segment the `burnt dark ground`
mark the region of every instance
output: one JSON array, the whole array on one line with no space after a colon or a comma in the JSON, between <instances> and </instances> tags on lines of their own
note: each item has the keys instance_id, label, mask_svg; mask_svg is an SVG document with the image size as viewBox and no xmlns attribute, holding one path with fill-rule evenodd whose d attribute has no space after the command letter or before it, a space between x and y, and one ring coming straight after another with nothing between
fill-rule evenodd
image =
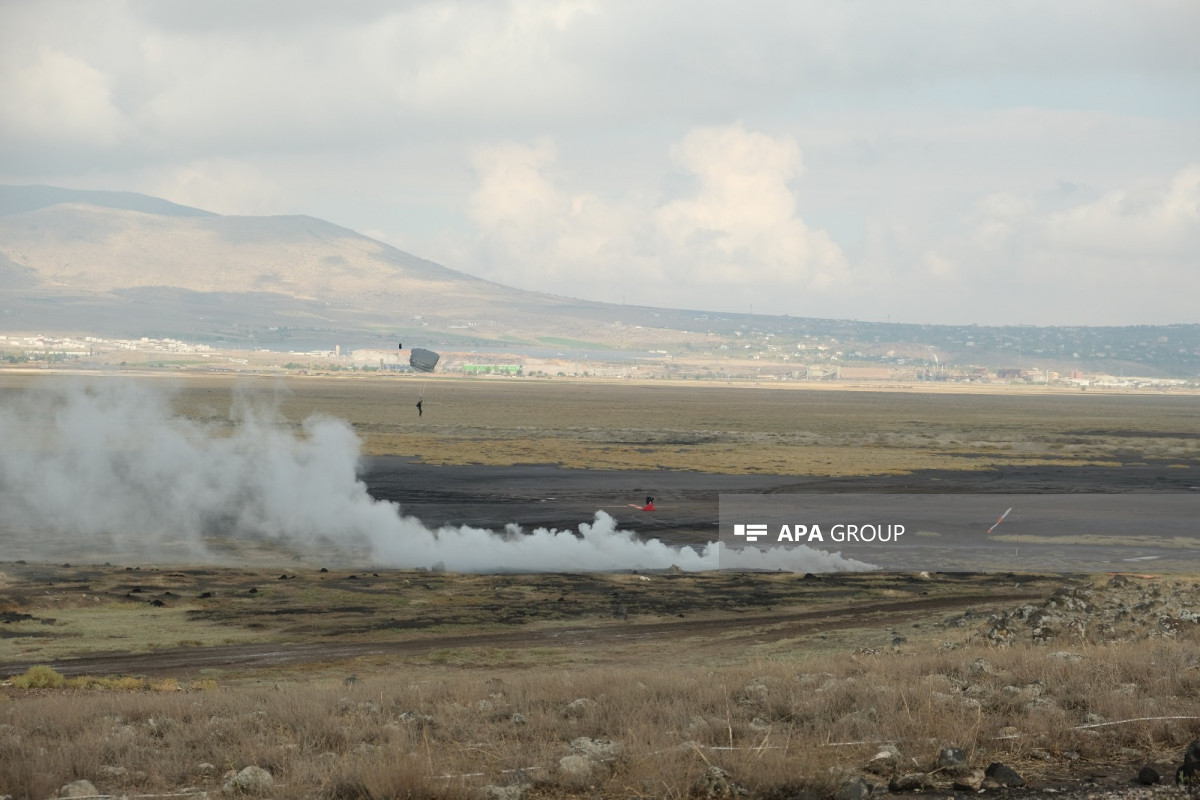
<instances>
[{"instance_id":1,"label":"burnt dark ground","mask_svg":"<svg viewBox=\"0 0 1200 800\"><path fill-rule=\"evenodd\" d=\"M401 457L380 457L364 460L362 476L372 497L398 503L403 514L415 516L430 527L467 525L495 530L514 522L527 530L543 527L574 531L601 509L613 516L621 528L674 545L699 545L718 538L720 494L892 493L925 495L1010 494L1168 493L1195 497L1200 519L1200 460L1135 460L1121 466L1017 466L975 471L925 470L908 474L840 477L718 474L680 471L618 471L565 469L550 465L514 466L434 466ZM853 555L886 568L982 570L1016 568L1007 545L973 541L940 541L941 552L926 565L913 553L895 565L871 560L869 553ZM1044 554L1054 561L1036 564L1033 569L1096 570L1133 556L1164 560L1182 555L1177 551L1141 547L1099 549L1091 547L1082 563L1074 559L1080 548L1059 548ZM656 511L649 513L631 507L649 495L655 498ZM934 543L910 540L906 546L930 548ZM1027 557L1035 558L1035 547L1025 546Z\"/></svg>"},{"instance_id":2,"label":"burnt dark ground","mask_svg":"<svg viewBox=\"0 0 1200 800\"><path fill-rule=\"evenodd\" d=\"M399 503L403 513L415 516L430 526L457 525L491 528L513 522L527 528L545 527L572 529L602 508L619 520L648 526L647 531L673 543L693 543L700 537L716 538L719 496L723 493L820 493L865 492L917 494L948 493L1045 493L1200 492L1200 460L1180 462L1178 458L1119 466L1018 466L976 471L924 470L909 474L837 477L760 475L728 475L680 471L627 471L566 469L551 465L485 466L446 466L425 464L403 457L365 457L361 475L372 497ZM648 524L648 515L628 505L643 502L647 494L655 497L656 511Z\"/></svg>"},{"instance_id":3,"label":"burnt dark ground","mask_svg":"<svg viewBox=\"0 0 1200 800\"><path fill-rule=\"evenodd\" d=\"M592 626L625 608L631 620L646 620L645 636L720 629L725 623L704 612L714 612L736 627L809 602L819 595L826 604L842 593L864 599L852 576L822 576L818 584L726 573L690 575L683 580L619 587L601 575L481 576L486 594L468 612L435 598L462 591L452 576L383 571L376 575L366 560L355 570L340 568L333 574L306 572L296 560L299 581L260 572L246 577L229 571L192 568L130 572L126 566L5 565L11 577L21 573L37 591L99 594L134 605L152 601L195 604L194 619L246 625L290 639L322 639L325 647L285 641L134 656L110 654L60 667L72 672L119 671L137 663L142 670L170 672L205 659L211 668L233 668L242 663L281 664L384 652L413 654L435 647L515 646L536 641L566 645L572 636L603 637L611 633ZM569 470L551 466L433 466L397 457L366 459L362 475L373 497L394 502L432 527L467 524L495 530L514 522L528 529L541 526L572 530L604 508L627 529L677 545L703 543L716 537L721 493L881 492L886 493L1086 493L1161 492L1200 497L1193 486L1196 464L1182 470L1159 461L1121 467L1021 467L979 472L928 471L915 474L844 478L707 474L698 472ZM975 597L927 598L903 576L893 576L904 594L916 593L917 607L885 602L879 608L905 617L928 604L997 601L991 580L1012 581L1005 568L968 558L957 572L980 591ZM415 614L380 613L378 597L436 600ZM532 638L526 624L577 621L586 625L565 639L551 630ZM483 620L517 630L446 636ZM650 514L628 506L653 494L658 510ZM1123 565L1118 569L1161 569L1169 564L1164 561ZM302 599L294 593L305 586L321 588L323 597ZM0 659L8 673L27 665L16 659ZM797 632L811 628L807 619L796 617ZM27 604L14 596L17 611Z\"/></svg>"}]
</instances>

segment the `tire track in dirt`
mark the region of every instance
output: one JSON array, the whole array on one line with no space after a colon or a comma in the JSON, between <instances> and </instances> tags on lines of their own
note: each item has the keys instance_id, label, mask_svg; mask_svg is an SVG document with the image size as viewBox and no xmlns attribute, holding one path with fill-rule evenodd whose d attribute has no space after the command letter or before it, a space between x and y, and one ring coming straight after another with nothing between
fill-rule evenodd
<instances>
[{"instance_id":1,"label":"tire track in dirt","mask_svg":"<svg viewBox=\"0 0 1200 800\"><path fill-rule=\"evenodd\" d=\"M135 675L197 678L201 671L265 669L376 656L419 657L434 651L473 648L537 648L651 642L723 635L722 646L731 644L727 634L744 631L740 638L750 642L866 626L882 628L938 612L944 612L986 604L990 606L1044 599L1044 587L1032 587L1026 592L976 592L948 597L926 597L820 606L808 610L774 613L732 614L706 618L644 622L617 622L600 618L588 625L537 631L516 631L377 641L245 644L163 650L142 654L110 653L50 662L50 666L65 676L94 675ZM46 661L0 663L0 675L15 675Z\"/></svg>"}]
</instances>

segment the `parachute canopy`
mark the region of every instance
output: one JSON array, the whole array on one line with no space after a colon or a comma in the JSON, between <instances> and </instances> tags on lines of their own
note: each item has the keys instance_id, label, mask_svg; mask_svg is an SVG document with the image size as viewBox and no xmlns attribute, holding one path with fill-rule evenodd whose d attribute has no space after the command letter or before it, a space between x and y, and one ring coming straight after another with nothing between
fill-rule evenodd
<instances>
[{"instance_id":1,"label":"parachute canopy","mask_svg":"<svg viewBox=\"0 0 1200 800\"><path fill-rule=\"evenodd\" d=\"M432 372L434 369L440 357L438 353L426 349L418 348L413 348L410 355L410 366L419 371L424 372Z\"/></svg>"}]
</instances>

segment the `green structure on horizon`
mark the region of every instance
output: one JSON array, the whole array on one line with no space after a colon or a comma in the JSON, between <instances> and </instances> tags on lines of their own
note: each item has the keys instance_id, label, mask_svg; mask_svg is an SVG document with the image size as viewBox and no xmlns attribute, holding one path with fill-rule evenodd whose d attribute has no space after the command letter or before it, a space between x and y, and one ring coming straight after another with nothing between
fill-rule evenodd
<instances>
[{"instance_id":1,"label":"green structure on horizon","mask_svg":"<svg viewBox=\"0 0 1200 800\"><path fill-rule=\"evenodd\" d=\"M463 366L464 374L473 375L498 374L514 375L518 375L522 374L522 366L514 364L499 364L495 365L483 364L467 364Z\"/></svg>"}]
</instances>

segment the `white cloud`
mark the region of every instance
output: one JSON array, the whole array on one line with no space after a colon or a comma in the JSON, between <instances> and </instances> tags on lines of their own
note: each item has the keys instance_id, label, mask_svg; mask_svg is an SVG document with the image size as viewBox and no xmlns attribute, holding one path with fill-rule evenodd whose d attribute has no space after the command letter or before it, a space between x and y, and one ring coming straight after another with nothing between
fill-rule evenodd
<instances>
[{"instance_id":1,"label":"white cloud","mask_svg":"<svg viewBox=\"0 0 1200 800\"><path fill-rule=\"evenodd\" d=\"M795 140L746 131L742 125L694 130L672 150L673 162L697 178L698 185L694 195L669 202L654 211L657 239L663 258L674 264L677 277L687 276L732 286L751 280L766 297L778 290L826 289L841 280L846 265L842 253L824 232L811 230L796 214L796 199L789 183L801 173L801 154Z\"/></svg>"},{"instance_id":2,"label":"white cloud","mask_svg":"<svg viewBox=\"0 0 1200 800\"><path fill-rule=\"evenodd\" d=\"M518 253L543 248L546 242L559 234L564 216L570 216L570 199L565 196L546 173L557 157L552 143L545 139L533 145L526 146L513 143L478 148L471 161L480 175L480 183L468 202L471 216L482 231L501 247Z\"/></svg>"},{"instance_id":3,"label":"white cloud","mask_svg":"<svg viewBox=\"0 0 1200 800\"><path fill-rule=\"evenodd\" d=\"M1196 255L1200 250L1200 164L1192 164L1154 185L1111 188L1092 199L1053 210L1032 195L998 194L984 196L960 217L961 231L930 244L920 254L908 250L909 266L899 257L880 270L892 277L893 295L901 306L944 301L949 298L959 314L956 321L989 323L1094 324L1101 318L1116 324L1190 321L1195 319L1195 297L1200 296L1200 272L1196 268ZM905 287L904 275L910 276L911 284Z\"/></svg>"},{"instance_id":4,"label":"white cloud","mask_svg":"<svg viewBox=\"0 0 1200 800\"><path fill-rule=\"evenodd\" d=\"M1124 259L1144 257L1179 259L1195 255L1193 248L1200 244L1200 162L1184 168L1164 187L1149 187L1138 190L1118 189L1107 192L1097 200L1052 215L1047 222L1047 240L1057 246L1113 259Z\"/></svg>"},{"instance_id":5,"label":"white cloud","mask_svg":"<svg viewBox=\"0 0 1200 800\"><path fill-rule=\"evenodd\" d=\"M0 1L0 181L137 190L227 213L309 213L389 240L450 267L527 287L606 300L796 313L982 322L1088 274L1090 322L1119 318L1129 295L1114 287L1134 270L1138 275L1170 276L1190 288L1180 264L1195 263L1195 179L1181 165L1200 162L1200 6L1191 0L1003 4L749 0L735 5L615 0ZM1140 284L1188 321L1167 278ZM1055 322L1059 308L1023 321Z\"/></svg>"},{"instance_id":6,"label":"white cloud","mask_svg":"<svg viewBox=\"0 0 1200 800\"><path fill-rule=\"evenodd\" d=\"M44 147L50 144L82 148L89 151L103 150L116 144L127 131L126 121L114 102L109 77L79 57L44 45L26 62L6 56L3 77L4 90L0 93L0 135L16 146Z\"/></svg>"},{"instance_id":7,"label":"white cloud","mask_svg":"<svg viewBox=\"0 0 1200 800\"><path fill-rule=\"evenodd\" d=\"M612 199L567 184L558 171L554 147L546 140L530 146L514 144L479 149L473 159L481 180L470 201L471 217L483 235L479 258L488 262L493 278L558 294L577 295L586 287L609 301L631 292L642 302L729 310L755 303L761 311L794 309L794 293L828 290L844 279L846 267L841 251L824 232L812 229L798 217L791 182L801 174L800 149L792 139L748 131L740 125L697 128L671 149L671 159L695 184L680 197L656 202L648 196L631 193Z\"/></svg>"}]
</instances>

